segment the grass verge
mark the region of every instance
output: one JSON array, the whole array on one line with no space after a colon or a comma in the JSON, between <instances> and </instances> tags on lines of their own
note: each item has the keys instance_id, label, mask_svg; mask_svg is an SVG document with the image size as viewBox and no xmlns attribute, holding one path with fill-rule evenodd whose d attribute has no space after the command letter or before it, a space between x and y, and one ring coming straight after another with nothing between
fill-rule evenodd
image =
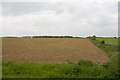
<instances>
[{"instance_id":1,"label":"grass verge","mask_svg":"<svg viewBox=\"0 0 120 80\"><path fill-rule=\"evenodd\" d=\"M72 63L62 64L37 64L33 63L29 64L23 63L24 64L18 63L9 62L5 63L4 61L3 66L3 78L105 78L113 76L115 77L116 75L112 72L110 72L107 65L101 66L93 63L89 61L79 61L78 63L74 63L70 62Z\"/></svg>"}]
</instances>

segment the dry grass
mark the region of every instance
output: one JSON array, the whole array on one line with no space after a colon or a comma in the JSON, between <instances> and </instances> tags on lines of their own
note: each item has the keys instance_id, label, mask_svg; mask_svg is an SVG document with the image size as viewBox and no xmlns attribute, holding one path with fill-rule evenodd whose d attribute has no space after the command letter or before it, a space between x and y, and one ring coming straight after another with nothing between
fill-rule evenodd
<instances>
[{"instance_id":1,"label":"dry grass","mask_svg":"<svg viewBox=\"0 0 120 80\"><path fill-rule=\"evenodd\" d=\"M2 50L3 50L2 53L3 61L8 62L6 61L22 62L26 62L43 63L64 63L68 60L70 60L74 62L76 62L80 60L89 60L96 63L102 63L108 61L109 59L105 52L100 49L93 44L90 40L86 39L76 39L58 38L3 38L2 47L3 45Z\"/></svg>"}]
</instances>

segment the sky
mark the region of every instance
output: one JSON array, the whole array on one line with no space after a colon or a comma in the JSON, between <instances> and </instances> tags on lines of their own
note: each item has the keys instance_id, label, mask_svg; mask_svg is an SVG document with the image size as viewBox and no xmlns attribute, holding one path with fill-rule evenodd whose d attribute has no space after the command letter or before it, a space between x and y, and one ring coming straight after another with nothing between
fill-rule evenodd
<instances>
[{"instance_id":1,"label":"sky","mask_svg":"<svg viewBox=\"0 0 120 80\"><path fill-rule=\"evenodd\" d=\"M45 1L41 0L41 1L34 0L26 1L21 0L21 2L16 0L16 2L13 0L4 0L6 1L2 1L2 6L0 6L0 11L1 9L2 14L0 14L0 18L2 22L1 21L2 24L0 28L1 31L0 36L27 36L38 35L42 36L46 35L53 36L64 36L68 35L72 36L85 37L94 35L104 37L111 37L118 36L118 0L75 0L77 1L73 0L67 1L68 0L62 1L61 0L55 1L56 0L48 1L47 0Z\"/></svg>"}]
</instances>

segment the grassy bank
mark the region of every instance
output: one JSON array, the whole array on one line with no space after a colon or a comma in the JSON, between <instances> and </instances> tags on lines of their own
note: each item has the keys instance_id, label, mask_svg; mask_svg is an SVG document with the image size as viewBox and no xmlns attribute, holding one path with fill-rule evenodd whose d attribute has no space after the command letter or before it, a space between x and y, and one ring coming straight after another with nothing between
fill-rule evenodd
<instances>
[{"instance_id":1,"label":"grassy bank","mask_svg":"<svg viewBox=\"0 0 120 80\"><path fill-rule=\"evenodd\" d=\"M100 42L104 40L105 42L105 44L113 45L118 46L118 38L96 38L96 40L98 40Z\"/></svg>"},{"instance_id":2,"label":"grassy bank","mask_svg":"<svg viewBox=\"0 0 120 80\"><path fill-rule=\"evenodd\" d=\"M109 66L104 65L104 66L97 65L92 63L93 62L87 61L80 61L77 63L73 63L69 62L66 64L36 64L34 63L28 64L12 63L14 62L3 63L3 78L95 78L93 77L98 78L102 78L100 77L104 78L113 76L113 77L117 76L114 74L114 70L113 72L110 72Z\"/></svg>"},{"instance_id":3,"label":"grassy bank","mask_svg":"<svg viewBox=\"0 0 120 80\"><path fill-rule=\"evenodd\" d=\"M113 62L117 64L118 64L118 50L120 49L118 49L120 46L118 44L118 38L96 38L95 40L91 40L95 45L105 51L110 58L111 60L111 62ZM103 42L104 42L104 43L103 44Z\"/></svg>"},{"instance_id":4,"label":"grassy bank","mask_svg":"<svg viewBox=\"0 0 120 80\"><path fill-rule=\"evenodd\" d=\"M120 71L118 67L118 55L119 51L118 53L120 45L118 45L118 38L96 38L95 40L91 40L95 45L105 51L106 53L110 58L110 62L109 62L104 65L109 67L109 72L113 72L114 74L111 76L118 77L119 72L118 74L119 70Z\"/></svg>"}]
</instances>

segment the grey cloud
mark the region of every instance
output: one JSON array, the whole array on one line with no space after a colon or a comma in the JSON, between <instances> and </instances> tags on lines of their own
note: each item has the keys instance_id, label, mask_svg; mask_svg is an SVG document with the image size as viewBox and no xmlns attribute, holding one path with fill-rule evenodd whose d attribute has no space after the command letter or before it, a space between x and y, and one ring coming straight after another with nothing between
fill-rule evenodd
<instances>
[{"instance_id":1,"label":"grey cloud","mask_svg":"<svg viewBox=\"0 0 120 80\"><path fill-rule=\"evenodd\" d=\"M15 16L16 15L23 15L38 11L51 10L57 11L56 12L57 14L61 13L63 10L62 4L58 2L59 3L45 2L2 2L2 11L3 15L7 15L5 16L11 15Z\"/></svg>"},{"instance_id":2,"label":"grey cloud","mask_svg":"<svg viewBox=\"0 0 120 80\"><path fill-rule=\"evenodd\" d=\"M20 36L25 35L46 35L44 34L53 35L66 35L81 36L85 36L94 35L94 34L98 36L117 36L117 13L117 6L115 2L108 2L106 5L106 2L98 3L100 2L89 2L85 3L84 1L80 3L76 3L56 2L3 2L2 6L3 20L3 35L13 35L15 34Z\"/></svg>"}]
</instances>

